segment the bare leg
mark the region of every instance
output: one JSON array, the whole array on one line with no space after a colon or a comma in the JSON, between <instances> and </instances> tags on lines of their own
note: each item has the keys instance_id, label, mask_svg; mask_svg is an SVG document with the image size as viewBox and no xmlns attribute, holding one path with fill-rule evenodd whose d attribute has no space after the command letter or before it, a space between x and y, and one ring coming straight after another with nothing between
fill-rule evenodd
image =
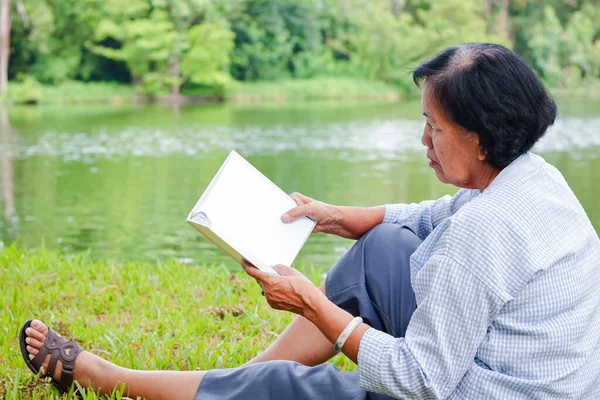
<instances>
[{"instance_id":1,"label":"bare leg","mask_svg":"<svg viewBox=\"0 0 600 400\"><path fill-rule=\"evenodd\" d=\"M297 316L290 324L270 346L246 364L276 360L288 360L295 361L308 366L313 366L318 365L328 360L334 356L333 346L329 341L312 322L301 316ZM325 294L325 286L323 283L320 288Z\"/></svg>"},{"instance_id":2,"label":"bare leg","mask_svg":"<svg viewBox=\"0 0 600 400\"><path fill-rule=\"evenodd\" d=\"M132 398L141 397L149 400L186 399L190 400L194 398L201 380L206 372L202 371L141 371L122 368L88 352L82 352L75 361L74 378L82 387L87 388L100 389L101 394L108 394L125 383L125 394ZM48 327L40 321L34 320L26 331L27 337L27 349L31 359L38 353L48 333ZM59 380L62 370L62 366L59 360L55 372L54 379ZM44 363L46 369L50 361L50 354Z\"/></svg>"}]
</instances>

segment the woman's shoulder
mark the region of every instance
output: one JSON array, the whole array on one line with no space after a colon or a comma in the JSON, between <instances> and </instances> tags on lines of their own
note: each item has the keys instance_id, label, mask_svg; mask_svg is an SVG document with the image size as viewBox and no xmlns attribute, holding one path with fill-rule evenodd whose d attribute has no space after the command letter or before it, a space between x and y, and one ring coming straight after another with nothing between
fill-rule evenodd
<instances>
[{"instance_id":1,"label":"woman's shoulder","mask_svg":"<svg viewBox=\"0 0 600 400\"><path fill-rule=\"evenodd\" d=\"M446 221L443 232L446 253L504 296L513 297L530 278L537 273L559 263L569 254L578 254L587 251L582 243L598 247L598 237L582 207L558 171L549 165L541 169L502 184L489 191L485 191L471 200Z\"/></svg>"}]
</instances>

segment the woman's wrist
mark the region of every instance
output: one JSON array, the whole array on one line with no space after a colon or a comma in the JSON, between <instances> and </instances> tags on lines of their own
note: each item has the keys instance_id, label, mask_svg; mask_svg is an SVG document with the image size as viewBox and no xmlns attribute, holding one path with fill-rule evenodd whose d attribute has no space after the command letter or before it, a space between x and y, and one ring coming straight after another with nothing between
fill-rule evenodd
<instances>
[{"instance_id":1,"label":"woman's wrist","mask_svg":"<svg viewBox=\"0 0 600 400\"><path fill-rule=\"evenodd\" d=\"M302 300L304 304L304 310L302 315L307 319L314 323L320 316L330 301L326 296L320 289L313 285L313 289L310 290L307 294L302 296Z\"/></svg>"},{"instance_id":2,"label":"woman's wrist","mask_svg":"<svg viewBox=\"0 0 600 400\"><path fill-rule=\"evenodd\" d=\"M345 227L346 221L346 216L343 210L344 207L340 206L330 205L330 213L331 217L334 221L332 225L335 227L333 233L339 236L344 237L348 237L346 226Z\"/></svg>"},{"instance_id":3,"label":"woman's wrist","mask_svg":"<svg viewBox=\"0 0 600 400\"><path fill-rule=\"evenodd\" d=\"M352 320L354 316L339 307L332 302L319 290L320 295L314 297L311 302L311 306L306 309L303 316L313 323L331 343L333 349L336 342L339 339L340 335ZM350 358L353 362L357 363L358 350L363 334L370 328L367 324L363 323L356 327L344 343L343 350L344 354Z\"/></svg>"}]
</instances>

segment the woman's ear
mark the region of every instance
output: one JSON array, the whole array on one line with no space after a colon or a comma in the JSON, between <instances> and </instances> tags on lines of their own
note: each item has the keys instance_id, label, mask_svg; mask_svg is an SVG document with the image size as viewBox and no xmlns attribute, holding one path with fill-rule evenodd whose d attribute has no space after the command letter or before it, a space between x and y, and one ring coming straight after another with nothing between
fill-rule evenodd
<instances>
[{"instance_id":1,"label":"woman's ear","mask_svg":"<svg viewBox=\"0 0 600 400\"><path fill-rule=\"evenodd\" d=\"M469 132L474 147L477 148L478 152L477 156L478 160L483 161L487 158L487 152L483 147L480 142L480 138L478 134L474 132L470 131L472 132Z\"/></svg>"},{"instance_id":2,"label":"woman's ear","mask_svg":"<svg viewBox=\"0 0 600 400\"><path fill-rule=\"evenodd\" d=\"M481 161L485 161L485 160L487 157L487 152L479 143L479 150L478 159Z\"/></svg>"}]
</instances>

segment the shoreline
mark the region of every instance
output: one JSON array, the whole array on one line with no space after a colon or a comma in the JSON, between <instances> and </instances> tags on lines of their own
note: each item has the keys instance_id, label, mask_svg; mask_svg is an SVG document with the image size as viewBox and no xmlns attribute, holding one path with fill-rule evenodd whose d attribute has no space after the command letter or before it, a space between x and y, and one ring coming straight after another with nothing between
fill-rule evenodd
<instances>
[{"instance_id":1,"label":"shoreline","mask_svg":"<svg viewBox=\"0 0 600 400\"><path fill-rule=\"evenodd\" d=\"M381 81L347 78L315 78L304 80L288 80L268 82L233 82L221 93L217 93L213 90L184 90L182 94L173 96L169 94L154 96L136 94L134 86L118 84L111 82L91 82L69 81L58 86L40 85L32 88L18 82L9 82L9 97L0 100L0 105L15 106L105 105L115 106L129 104L141 105L148 104L175 105L232 103L230 104L273 104L312 101L359 102L381 101L390 103L405 100L418 99L417 92L405 93L399 88ZM579 101L600 99L600 91L592 88L560 89L550 88L550 93L558 100L566 99ZM10 92L16 92L11 99Z\"/></svg>"}]
</instances>

